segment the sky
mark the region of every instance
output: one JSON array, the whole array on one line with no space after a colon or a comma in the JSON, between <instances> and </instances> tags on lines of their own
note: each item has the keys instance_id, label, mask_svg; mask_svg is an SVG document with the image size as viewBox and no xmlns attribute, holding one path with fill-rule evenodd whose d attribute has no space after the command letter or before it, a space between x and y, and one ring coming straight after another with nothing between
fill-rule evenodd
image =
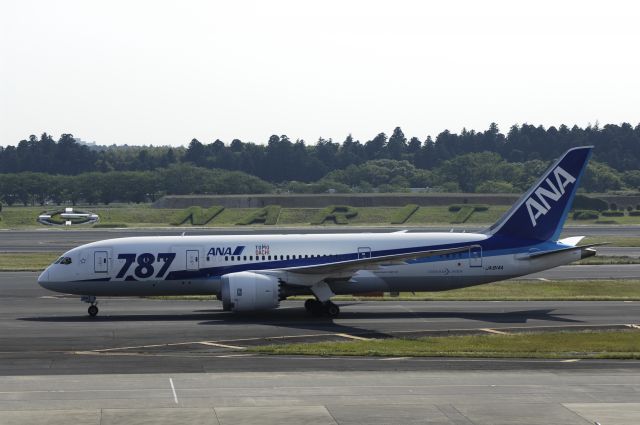
<instances>
[{"instance_id":1,"label":"sky","mask_svg":"<svg viewBox=\"0 0 640 425\"><path fill-rule=\"evenodd\" d=\"M32 134L50 133L57 139L62 132L103 145L187 145L193 137L207 144L218 138L228 143L234 138L264 144L273 133L314 143L321 137L340 142L349 134L363 142L400 125L406 136L434 137L446 128L455 133L464 128L482 131L495 121L504 133L514 124L557 125L640 123L640 4L636 1L575 1L571 0L505 1L390 1L324 0L320 2L286 1L174 1L0 0L0 145L13 145Z\"/></svg>"}]
</instances>

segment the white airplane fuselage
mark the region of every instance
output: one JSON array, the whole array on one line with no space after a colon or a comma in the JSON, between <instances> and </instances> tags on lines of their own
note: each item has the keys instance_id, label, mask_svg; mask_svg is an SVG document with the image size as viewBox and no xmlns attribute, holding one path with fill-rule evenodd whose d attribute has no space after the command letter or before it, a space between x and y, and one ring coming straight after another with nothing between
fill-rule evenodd
<instances>
[{"instance_id":1,"label":"white airplane fuselage","mask_svg":"<svg viewBox=\"0 0 640 425\"><path fill-rule=\"evenodd\" d=\"M563 252L537 259L520 259L522 250L494 249L487 247L488 235L469 233L360 233L356 234L320 234L219 236L137 237L107 240L84 245L67 252L64 256L71 259L71 264L54 264L45 271L39 280L42 286L55 291L79 295L118 296L220 294L221 275L242 271L266 271L295 266L316 265L354 258L362 258L383 252L421 249L458 244L476 246L464 252L412 260L396 265L384 265L372 270L361 270L346 279L335 278L329 284L335 294L353 294L377 291L439 291L475 285L525 275L578 260L582 257L580 251ZM562 244L546 242L529 246L532 251L568 247ZM292 287L288 289L293 294L311 292L303 288ZM161 269L170 262L165 271Z\"/></svg>"}]
</instances>

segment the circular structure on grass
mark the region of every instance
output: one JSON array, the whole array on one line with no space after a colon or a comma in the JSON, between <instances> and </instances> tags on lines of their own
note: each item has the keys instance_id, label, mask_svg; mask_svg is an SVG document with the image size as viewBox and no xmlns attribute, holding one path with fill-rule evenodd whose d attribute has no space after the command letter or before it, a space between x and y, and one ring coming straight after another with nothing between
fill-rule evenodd
<instances>
[{"instance_id":1,"label":"circular structure on grass","mask_svg":"<svg viewBox=\"0 0 640 425\"><path fill-rule=\"evenodd\" d=\"M44 225L66 226L90 224L98 223L100 217L94 213L86 211L76 210L70 207L68 207L61 210L50 211L46 211L40 214L37 219L38 222Z\"/></svg>"}]
</instances>

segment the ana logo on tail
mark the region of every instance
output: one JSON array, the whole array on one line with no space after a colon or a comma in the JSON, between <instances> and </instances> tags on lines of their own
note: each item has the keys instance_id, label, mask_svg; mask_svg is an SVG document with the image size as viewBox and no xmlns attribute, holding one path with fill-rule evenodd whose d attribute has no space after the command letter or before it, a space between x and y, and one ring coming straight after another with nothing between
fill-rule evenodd
<instances>
[{"instance_id":1,"label":"ana logo on tail","mask_svg":"<svg viewBox=\"0 0 640 425\"><path fill-rule=\"evenodd\" d=\"M576 178L559 166L552 171L556 181L556 185L548 178L545 180L549 188L546 188L541 185L536 189L533 195L526 200L526 205L533 228L537 226L537 219L541 216L546 214L551 208L548 200L556 202L565 194L565 187L576 182ZM537 200L533 198L535 194Z\"/></svg>"}]
</instances>

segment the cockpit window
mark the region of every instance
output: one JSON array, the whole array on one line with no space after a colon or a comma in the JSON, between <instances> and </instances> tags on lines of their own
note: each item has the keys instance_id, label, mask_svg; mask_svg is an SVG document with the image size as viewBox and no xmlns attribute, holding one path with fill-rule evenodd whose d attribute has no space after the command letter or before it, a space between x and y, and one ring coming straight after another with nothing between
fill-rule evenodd
<instances>
[{"instance_id":1,"label":"cockpit window","mask_svg":"<svg viewBox=\"0 0 640 425\"><path fill-rule=\"evenodd\" d=\"M70 257L61 257L53 264L59 264L68 265L72 263L72 261Z\"/></svg>"}]
</instances>

